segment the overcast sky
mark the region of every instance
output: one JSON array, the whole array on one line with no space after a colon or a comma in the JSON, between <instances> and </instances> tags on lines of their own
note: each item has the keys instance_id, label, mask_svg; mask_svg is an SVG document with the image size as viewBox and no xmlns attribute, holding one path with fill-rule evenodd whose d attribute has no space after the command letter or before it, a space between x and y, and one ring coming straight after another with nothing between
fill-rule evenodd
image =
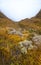
<instances>
[{"instance_id":1,"label":"overcast sky","mask_svg":"<svg viewBox=\"0 0 41 65\"><path fill-rule=\"evenodd\" d=\"M0 11L1 11L8 17L15 21L18 21L22 19L29 18L33 17L34 16L38 13L41 8L41 0L0 0Z\"/></svg>"}]
</instances>

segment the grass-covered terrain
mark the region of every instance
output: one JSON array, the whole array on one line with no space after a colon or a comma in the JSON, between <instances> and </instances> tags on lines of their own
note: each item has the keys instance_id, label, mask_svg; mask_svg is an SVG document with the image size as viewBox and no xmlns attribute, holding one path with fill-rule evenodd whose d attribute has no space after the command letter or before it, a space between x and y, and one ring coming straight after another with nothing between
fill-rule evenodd
<instances>
[{"instance_id":1,"label":"grass-covered terrain","mask_svg":"<svg viewBox=\"0 0 41 65\"><path fill-rule=\"evenodd\" d=\"M7 18L4 14L0 12L0 65L41 65L41 9L40 12L34 17L30 19L25 19L17 23L16 21L16 23Z\"/></svg>"}]
</instances>

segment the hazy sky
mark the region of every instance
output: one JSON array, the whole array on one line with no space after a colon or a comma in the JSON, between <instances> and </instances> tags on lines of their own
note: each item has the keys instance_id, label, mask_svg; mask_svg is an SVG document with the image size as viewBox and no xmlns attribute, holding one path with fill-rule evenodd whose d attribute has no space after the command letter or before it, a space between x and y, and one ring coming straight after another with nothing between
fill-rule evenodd
<instances>
[{"instance_id":1,"label":"hazy sky","mask_svg":"<svg viewBox=\"0 0 41 65\"><path fill-rule=\"evenodd\" d=\"M0 11L1 11L8 17L15 21L18 21L22 19L29 18L33 17L34 16L38 13L41 8L41 0L0 0Z\"/></svg>"}]
</instances>

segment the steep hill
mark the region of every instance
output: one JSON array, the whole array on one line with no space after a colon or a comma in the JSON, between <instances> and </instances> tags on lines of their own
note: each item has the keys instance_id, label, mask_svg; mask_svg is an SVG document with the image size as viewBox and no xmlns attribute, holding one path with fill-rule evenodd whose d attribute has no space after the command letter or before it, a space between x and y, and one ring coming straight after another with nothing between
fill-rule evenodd
<instances>
[{"instance_id":1,"label":"steep hill","mask_svg":"<svg viewBox=\"0 0 41 65\"><path fill-rule=\"evenodd\" d=\"M21 28L26 29L32 29L37 30L41 30L41 9L38 14L34 17L33 17L30 19L25 19L20 21L19 24Z\"/></svg>"},{"instance_id":2,"label":"steep hill","mask_svg":"<svg viewBox=\"0 0 41 65\"><path fill-rule=\"evenodd\" d=\"M0 18L6 18L6 17L1 11L0 14Z\"/></svg>"},{"instance_id":3,"label":"steep hill","mask_svg":"<svg viewBox=\"0 0 41 65\"><path fill-rule=\"evenodd\" d=\"M40 18L41 20L41 9L36 16L36 18Z\"/></svg>"},{"instance_id":4,"label":"steep hill","mask_svg":"<svg viewBox=\"0 0 41 65\"><path fill-rule=\"evenodd\" d=\"M11 20L7 17L1 12L0 13L0 27L13 27L17 29L18 27L15 22Z\"/></svg>"}]
</instances>

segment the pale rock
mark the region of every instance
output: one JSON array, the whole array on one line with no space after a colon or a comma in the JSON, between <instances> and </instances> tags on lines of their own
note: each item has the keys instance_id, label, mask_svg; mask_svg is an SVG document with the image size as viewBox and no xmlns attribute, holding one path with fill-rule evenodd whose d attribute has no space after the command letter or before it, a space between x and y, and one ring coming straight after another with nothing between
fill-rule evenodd
<instances>
[{"instance_id":1,"label":"pale rock","mask_svg":"<svg viewBox=\"0 0 41 65\"><path fill-rule=\"evenodd\" d=\"M27 50L24 46L22 49L21 47L21 53L26 54L27 54Z\"/></svg>"},{"instance_id":2,"label":"pale rock","mask_svg":"<svg viewBox=\"0 0 41 65\"><path fill-rule=\"evenodd\" d=\"M38 36L34 36L32 39L32 40L36 45L41 44L41 35L36 35Z\"/></svg>"}]
</instances>

